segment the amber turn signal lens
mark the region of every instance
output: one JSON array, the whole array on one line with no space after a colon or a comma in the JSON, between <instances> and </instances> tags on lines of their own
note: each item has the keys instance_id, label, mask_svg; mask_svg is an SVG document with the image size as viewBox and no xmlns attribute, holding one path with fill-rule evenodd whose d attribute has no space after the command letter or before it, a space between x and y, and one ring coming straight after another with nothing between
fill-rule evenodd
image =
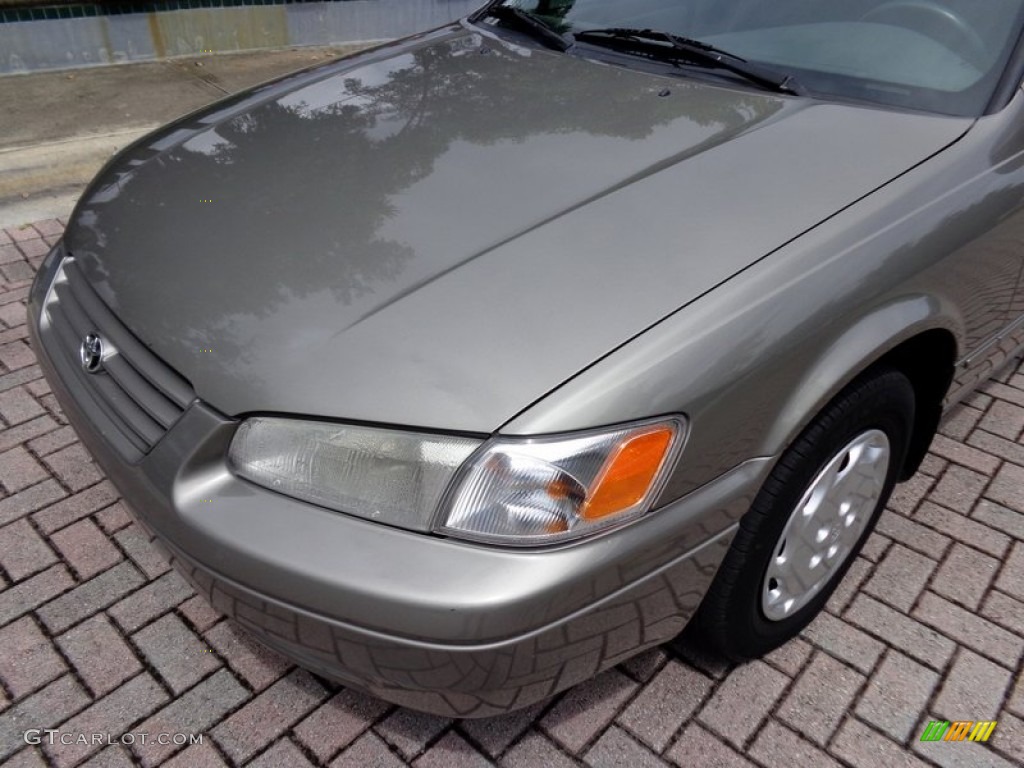
<instances>
[{"instance_id":1,"label":"amber turn signal lens","mask_svg":"<svg viewBox=\"0 0 1024 768\"><path fill-rule=\"evenodd\" d=\"M629 435L609 456L594 482L581 511L581 517L588 520L596 520L624 511L638 504L647 494L659 471L672 443L674 431L667 427L658 427L642 433Z\"/></svg>"},{"instance_id":2,"label":"amber turn signal lens","mask_svg":"<svg viewBox=\"0 0 1024 768\"><path fill-rule=\"evenodd\" d=\"M686 423L683 417L667 416L659 419L568 434L534 437L493 437L463 468L456 487L449 492L439 530L452 536L506 545L525 546L582 538L598 531L636 519L650 510L684 440Z\"/></svg>"}]
</instances>

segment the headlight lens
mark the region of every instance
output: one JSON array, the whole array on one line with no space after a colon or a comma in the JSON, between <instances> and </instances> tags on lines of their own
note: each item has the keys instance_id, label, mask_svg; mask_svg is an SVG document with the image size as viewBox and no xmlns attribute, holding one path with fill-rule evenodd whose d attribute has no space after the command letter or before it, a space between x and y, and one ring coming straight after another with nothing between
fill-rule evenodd
<instances>
[{"instance_id":1,"label":"headlight lens","mask_svg":"<svg viewBox=\"0 0 1024 768\"><path fill-rule=\"evenodd\" d=\"M229 452L229 460L235 473L252 482L290 496L357 516L416 530L427 530L443 494L458 469L482 441L474 439L279 418L257 417L245 421L234 436Z\"/></svg>"},{"instance_id":2,"label":"headlight lens","mask_svg":"<svg viewBox=\"0 0 1024 768\"><path fill-rule=\"evenodd\" d=\"M671 419L612 430L559 438L523 440L493 439L461 472L455 488L446 501L441 530L455 536L514 545L533 545L580 537L636 518L647 511L657 496L683 442L684 426L680 419Z\"/></svg>"},{"instance_id":3,"label":"headlight lens","mask_svg":"<svg viewBox=\"0 0 1024 768\"><path fill-rule=\"evenodd\" d=\"M493 438L485 443L478 439L281 418L255 417L242 422L229 448L229 462L236 475L280 493L363 518L420 531L436 530L452 536L507 545L537 545L577 538L635 519L648 511L660 491L685 438L685 424L680 417L567 436L530 439Z\"/></svg>"}]
</instances>

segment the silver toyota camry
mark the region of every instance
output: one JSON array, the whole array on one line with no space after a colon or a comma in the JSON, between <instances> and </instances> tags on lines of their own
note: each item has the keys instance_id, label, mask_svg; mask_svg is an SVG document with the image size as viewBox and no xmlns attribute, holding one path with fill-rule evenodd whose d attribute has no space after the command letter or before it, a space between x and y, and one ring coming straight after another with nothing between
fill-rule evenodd
<instances>
[{"instance_id":1,"label":"silver toyota camry","mask_svg":"<svg viewBox=\"0 0 1024 768\"><path fill-rule=\"evenodd\" d=\"M85 193L31 290L31 328L43 369L70 420L138 517L198 590L267 645L312 670L402 705L458 717L487 716L535 703L682 632L731 659L757 657L793 637L819 612L859 550L897 482L910 478L924 457L943 412L1024 346L1024 1L1010 0L502 0L446 27L282 78L193 113L138 141L109 162Z\"/></svg>"}]
</instances>

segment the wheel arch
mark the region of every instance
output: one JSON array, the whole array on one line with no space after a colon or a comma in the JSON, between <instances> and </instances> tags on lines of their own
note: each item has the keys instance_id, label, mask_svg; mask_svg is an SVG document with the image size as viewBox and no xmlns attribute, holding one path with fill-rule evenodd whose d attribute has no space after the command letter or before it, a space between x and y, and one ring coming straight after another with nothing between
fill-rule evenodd
<instances>
[{"instance_id":1,"label":"wheel arch","mask_svg":"<svg viewBox=\"0 0 1024 768\"><path fill-rule=\"evenodd\" d=\"M916 407L911 441L899 479L906 480L916 472L925 456L941 420L946 396L953 381L959 346L955 323L949 321L939 301L932 297L918 296L900 300L863 317L834 339L817 361L806 368L793 394L781 410L768 443L783 447L790 444L813 417L854 380L877 369L894 368L906 375L914 389Z\"/></svg>"},{"instance_id":2,"label":"wheel arch","mask_svg":"<svg viewBox=\"0 0 1024 768\"><path fill-rule=\"evenodd\" d=\"M955 336L947 329L935 328L924 331L900 344L875 362L871 367L887 366L900 370L910 380L915 392L915 411L914 428L907 454L899 477L900 481L907 480L916 473L925 457L940 423L943 413L945 397L953 381L957 356L957 346Z\"/></svg>"}]
</instances>

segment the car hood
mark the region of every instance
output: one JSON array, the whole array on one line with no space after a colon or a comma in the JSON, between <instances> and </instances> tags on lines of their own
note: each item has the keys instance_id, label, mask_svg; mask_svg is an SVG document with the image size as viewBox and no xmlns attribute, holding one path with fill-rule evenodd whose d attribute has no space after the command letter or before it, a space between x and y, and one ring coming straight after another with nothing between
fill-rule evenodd
<instances>
[{"instance_id":1,"label":"car hood","mask_svg":"<svg viewBox=\"0 0 1024 768\"><path fill-rule=\"evenodd\" d=\"M954 141L969 127L969 121L823 103L641 72L502 41L476 29L455 26L271 83L187 117L131 146L103 170L75 210L64 242L100 296L138 337L191 382L200 398L227 414L276 412L489 433L559 384L687 303Z\"/></svg>"}]
</instances>

